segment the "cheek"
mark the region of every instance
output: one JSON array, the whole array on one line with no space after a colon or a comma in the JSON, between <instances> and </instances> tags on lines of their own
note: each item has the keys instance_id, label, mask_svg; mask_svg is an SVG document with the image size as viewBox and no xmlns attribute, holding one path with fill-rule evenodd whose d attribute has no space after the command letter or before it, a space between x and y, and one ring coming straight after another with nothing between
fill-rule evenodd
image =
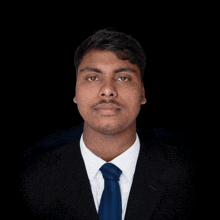
<instances>
[{"instance_id":1,"label":"cheek","mask_svg":"<svg viewBox=\"0 0 220 220\"><path fill-rule=\"evenodd\" d=\"M140 102L136 102L138 101L134 102L133 102L130 107L130 110L135 117L137 117L138 113L139 114L141 107Z\"/></svg>"},{"instance_id":2,"label":"cheek","mask_svg":"<svg viewBox=\"0 0 220 220\"><path fill-rule=\"evenodd\" d=\"M90 91L92 90L90 88L89 90L82 87L77 87L76 91L77 105L78 108L80 113L85 114L88 109L91 108L92 104L92 100L94 100L94 92Z\"/></svg>"},{"instance_id":3,"label":"cheek","mask_svg":"<svg viewBox=\"0 0 220 220\"><path fill-rule=\"evenodd\" d=\"M127 103L131 105L132 106L136 106L136 107L140 105L141 101L141 95L139 91L134 89L130 89L130 90L125 91L122 93L124 101L125 100L127 100Z\"/></svg>"},{"instance_id":4,"label":"cheek","mask_svg":"<svg viewBox=\"0 0 220 220\"><path fill-rule=\"evenodd\" d=\"M141 99L140 94L137 90L135 93L134 89L132 92L130 91L126 93L126 91L123 95L124 104L125 102L126 104L126 111L125 111L129 116L133 118L133 117L137 117L138 113L139 114L141 107Z\"/></svg>"}]
</instances>

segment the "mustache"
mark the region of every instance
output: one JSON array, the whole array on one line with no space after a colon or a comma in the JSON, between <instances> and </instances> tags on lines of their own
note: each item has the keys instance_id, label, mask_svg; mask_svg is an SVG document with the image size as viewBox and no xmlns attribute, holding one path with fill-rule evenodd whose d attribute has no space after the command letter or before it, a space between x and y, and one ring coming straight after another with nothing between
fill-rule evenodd
<instances>
[{"instance_id":1,"label":"mustache","mask_svg":"<svg viewBox=\"0 0 220 220\"><path fill-rule=\"evenodd\" d=\"M97 107L101 104L113 104L117 107L120 108L121 105L116 101L114 100L102 100L93 107L96 108Z\"/></svg>"}]
</instances>

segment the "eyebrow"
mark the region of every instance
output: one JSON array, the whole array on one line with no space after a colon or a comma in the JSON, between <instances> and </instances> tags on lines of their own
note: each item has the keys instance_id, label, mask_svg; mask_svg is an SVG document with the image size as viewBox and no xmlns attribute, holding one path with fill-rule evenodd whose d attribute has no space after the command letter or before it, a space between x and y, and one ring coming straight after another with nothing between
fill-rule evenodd
<instances>
[{"instance_id":1,"label":"eyebrow","mask_svg":"<svg viewBox=\"0 0 220 220\"><path fill-rule=\"evenodd\" d=\"M121 67L123 68L119 68L115 70L114 71L115 74L121 72L131 72L137 74L137 71L131 68L125 67ZM87 72L85 71L100 73L102 74L103 72L99 69L95 67L87 67L79 71L82 72Z\"/></svg>"}]
</instances>

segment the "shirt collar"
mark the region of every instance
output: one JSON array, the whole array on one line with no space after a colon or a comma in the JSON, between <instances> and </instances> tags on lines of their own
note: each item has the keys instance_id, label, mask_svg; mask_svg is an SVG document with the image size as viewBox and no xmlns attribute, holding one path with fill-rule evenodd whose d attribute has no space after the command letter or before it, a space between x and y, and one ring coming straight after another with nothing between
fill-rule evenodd
<instances>
[{"instance_id":1,"label":"shirt collar","mask_svg":"<svg viewBox=\"0 0 220 220\"><path fill-rule=\"evenodd\" d=\"M112 163L121 169L122 173L128 181L132 181L135 170L138 157L140 149L140 142L137 132L136 134L136 140L134 144L128 149L123 153L117 157L113 159L113 160L109 162ZM107 162L97 156L91 151L87 148L83 140L83 134L81 135L80 144L80 148L82 156L83 157L87 172L90 181L92 181L95 177L99 171L99 169Z\"/></svg>"}]
</instances>

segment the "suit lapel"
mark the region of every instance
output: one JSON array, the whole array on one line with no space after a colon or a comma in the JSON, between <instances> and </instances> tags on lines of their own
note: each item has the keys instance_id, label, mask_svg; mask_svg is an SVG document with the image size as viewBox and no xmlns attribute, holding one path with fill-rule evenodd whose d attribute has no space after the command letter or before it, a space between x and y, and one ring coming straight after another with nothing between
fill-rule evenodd
<instances>
[{"instance_id":1,"label":"suit lapel","mask_svg":"<svg viewBox=\"0 0 220 220\"><path fill-rule=\"evenodd\" d=\"M85 219L98 220L99 218L95 206L91 189L83 159L81 154L79 145L79 141L75 142L77 143L71 144L66 146L64 158L65 158L65 163L68 168L69 169L65 168L65 172L69 170L67 174L64 188L69 188L68 192L64 193L67 195L63 201L64 206L68 208L68 216L73 216L78 219Z\"/></svg>"},{"instance_id":2,"label":"suit lapel","mask_svg":"<svg viewBox=\"0 0 220 220\"><path fill-rule=\"evenodd\" d=\"M140 150L133 181L130 193L126 211L125 220L134 220L132 219L146 220L150 219L152 214L160 200L163 191L163 187L159 185L159 180L160 172L157 168L156 160L155 160L157 156L154 148L151 144L147 144L141 141L140 138L141 143Z\"/></svg>"},{"instance_id":3,"label":"suit lapel","mask_svg":"<svg viewBox=\"0 0 220 220\"><path fill-rule=\"evenodd\" d=\"M94 220L99 219L99 217L97 213L94 201L90 184L89 180L84 163L83 160L81 163L80 161L81 171L83 171L81 174L81 180L80 178L79 188L80 188L77 200L79 211L88 218Z\"/></svg>"}]
</instances>

